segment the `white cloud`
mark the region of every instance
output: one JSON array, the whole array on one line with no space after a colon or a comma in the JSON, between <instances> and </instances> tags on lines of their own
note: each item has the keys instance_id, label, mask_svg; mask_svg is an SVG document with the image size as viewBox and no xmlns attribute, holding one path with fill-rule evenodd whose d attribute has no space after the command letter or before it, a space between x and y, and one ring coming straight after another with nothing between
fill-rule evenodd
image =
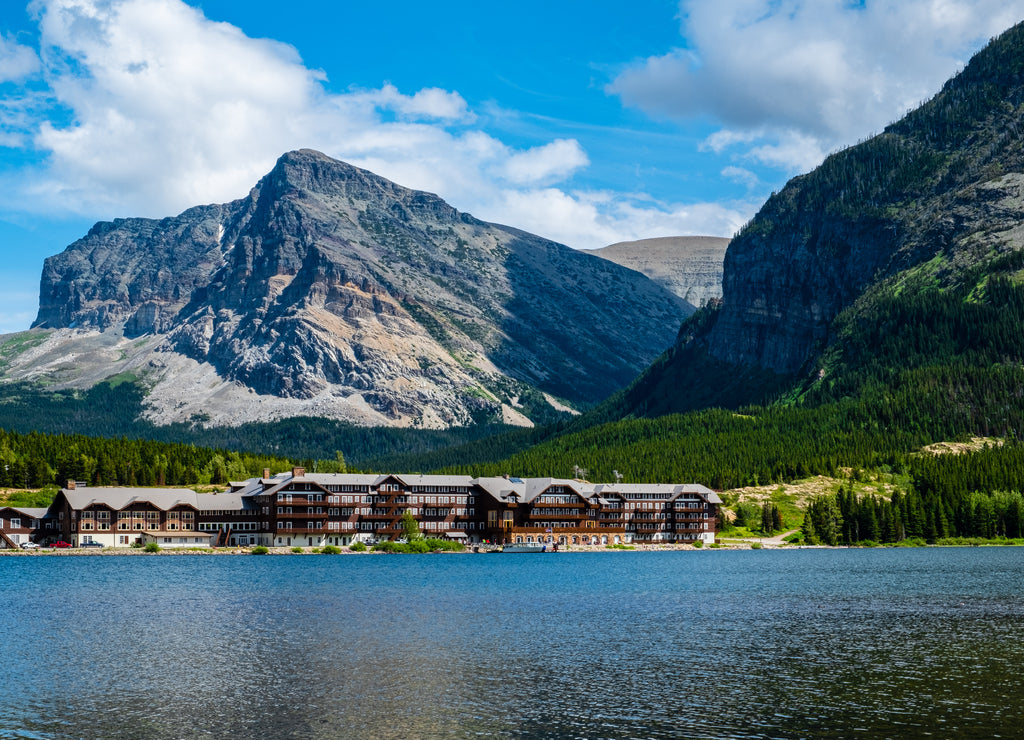
<instances>
[{"instance_id":1,"label":"white cloud","mask_svg":"<svg viewBox=\"0 0 1024 740\"><path fill-rule=\"evenodd\" d=\"M656 203L642 197L628 198L620 193L580 192L567 193L555 188L503 192L503 201L494 205L508 223L576 247L595 248L618 242L663 236L694 235L732 236L750 217L756 209L756 203L701 203L684 205ZM481 214L486 218L502 221L497 215Z\"/></svg>"},{"instance_id":2,"label":"white cloud","mask_svg":"<svg viewBox=\"0 0 1024 740\"><path fill-rule=\"evenodd\" d=\"M39 60L34 50L29 47L19 44L11 37L0 37L0 82L21 80L34 74L39 68Z\"/></svg>"},{"instance_id":3,"label":"white cloud","mask_svg":"<svg viewBox=\"0 0 1024 740\"><path fill-rule=\"evenodd\" d=\"M587 156L577 141L573 140L557 139L549 144L513 154L509 156L504 168L506 178L514 183L541 183L562 180L576 170L589 164Z\"/></svg>"},{"instance_id":4,"label":"white cloud","mask_svg":"<svg viewBox=\"0 0 1024 740\"><path fill-rule=\"evenodd\" d=\"M728 166L721 171L721 175L727 179L744 185L749 189L756 187L760 182L758 176L750 170L744 168L733 166Z\"/></svg>"},{"instance_id":5,"label":"white cloud","mask_svg":"<svg viewBox=\"0 0 1024 740\"><path fill-rule=\"evenodd\" d=\"M680 4L686 47L637 62L622 72L607 88L628 104L656 116L685 121L709 116L722 127L706 142L709 149L739 151L742 156L790 171L800 171L819 163L825 154L874 133L935 93L981 43L1024 17L1024 0L866 0L862 4L841 0L683 0Z\"/></svg>"},{"instance_id":6,"label":"white cloud","mask_svg":"<svg viewBox=\"0 0 1024 740\"><path fill-rule=\"evenodd\" d=\"M309 147L366 168L406 186L432 191L474 215L533 230L574 246L595 247L625 239L652 236L647 227L675 234L701 232L728 234L745 218L714 206L627 206L592 194L563 192L552 187L588 165L587 155L576 139L559 139L523 149L512 148L475 126L476 117L459 93L431 87L405 94L393 85L331 94L322 71L306 68L295 48L272 40L249 38L239 28L207 19L201 11L178 0L33 0L30 7L39 25L41 76L48 86L50 111L22 120L20 130L0 131L13 141L27 136L45 157L45 165L21 175L21 185L0 195L6 209L61 211L103 218L128 215L161 217L194 205L242 198L285 150Z\"/></svg>"}]
</instances>

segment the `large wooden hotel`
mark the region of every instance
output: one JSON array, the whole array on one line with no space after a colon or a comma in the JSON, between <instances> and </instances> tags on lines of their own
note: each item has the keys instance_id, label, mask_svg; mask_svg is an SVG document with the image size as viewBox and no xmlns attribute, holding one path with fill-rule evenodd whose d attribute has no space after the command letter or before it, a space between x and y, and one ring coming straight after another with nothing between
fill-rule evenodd
<instances>
[{"instance_id":1,"label":"large wooden hotel","mask_svg":"<svg viewBox=\"0 0 1024 740\"><path fill-rule=\"evenodd\" d=\"M162 547L348 545L357 540L397 539L403 535L402 516L410 511L425 536L460 540L467 543L541 543L561 546L714 542L719 496L700 484L597 484L574 479L377 474L315 474L296 467L289 472L233 483L226 492L206 494L183 489L91 487L69 482L48 509L0 508L0 546L16 547L28 540L43 543L61 539L77 547L91 542L110 548L155 542Z\"/></svg>"}]
</instances>

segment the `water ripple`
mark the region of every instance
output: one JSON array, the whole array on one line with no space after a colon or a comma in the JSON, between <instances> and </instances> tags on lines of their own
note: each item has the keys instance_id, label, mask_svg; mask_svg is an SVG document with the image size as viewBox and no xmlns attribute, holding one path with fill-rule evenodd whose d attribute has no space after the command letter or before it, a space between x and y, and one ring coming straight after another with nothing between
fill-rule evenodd
<instances>
[{"instance_id":1,"label":"water ripple","mask_svg":"<svg viewBox=\"0 0 1024 740\"><path fill-rule=\"evenodd\" d=\"M1024 658L1024 549L983 548L956 550L569 554L543 557L0 558L0 635L6 648L8 680L0 685L0 738L338 738L691 738L880 738L925 735L969 737L1015 736L1024 719L1024 681L1016 669Z\"/></svg>"}]
</instances>

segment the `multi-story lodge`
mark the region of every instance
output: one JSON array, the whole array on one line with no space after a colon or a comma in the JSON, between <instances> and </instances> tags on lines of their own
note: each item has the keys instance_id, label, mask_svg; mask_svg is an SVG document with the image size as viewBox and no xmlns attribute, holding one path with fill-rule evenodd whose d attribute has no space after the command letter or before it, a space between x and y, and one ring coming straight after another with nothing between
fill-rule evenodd
<instances>
[{"instance_id":1,"label":"multi-story lodge","mask_svg":"<svg viewBox=\"0 0 1024 740\"><path fill-rule=\"evenodd\" d=\"M0 548L19 548L23 543L39 539L45 535L44 523L48 510L44 508L33 508L25 507L5 506L0 508Z\"/></svg>"},{"instance_id":2,"label":"multi-story lodge","mask_svg":"<svg viewBox=\"0 0 1024 740\"><path fill-rule=\"evenodd\" d=\"M469 543L538 543L564 545L714 542L719 496L699 484L598 484L572 479L472 478L468 476L375 474L317 474L295 467L291 472L271 476L268 469L262 477L232 484L228 493L204 494L182 489L92 488L69 482L48 510L37 511L35 539L61 538L75 545L93 542L116 548L154 541L162 547L239 545L296 546L348 545L355 540L397 539L405 535L401 519L409 511L425 536L460 540Z\"/></svg>"}]
</instances>

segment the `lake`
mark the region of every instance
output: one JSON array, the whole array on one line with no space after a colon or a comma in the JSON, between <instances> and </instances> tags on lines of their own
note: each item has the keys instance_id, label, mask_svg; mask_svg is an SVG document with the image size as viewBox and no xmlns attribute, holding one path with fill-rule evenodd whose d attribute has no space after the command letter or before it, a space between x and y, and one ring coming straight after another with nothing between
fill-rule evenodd
<instances>
[{"instance_id":1,"label":"lake","mask_svg":"<svg viewBox=\"0 0 1024 740\"><path fill-rule=\"evenodd\" d=\"M566 553L538 555L0 557L0 626L4 675L0 685L0 739L13 738L664 738L784 738L1021 737L1024 723L1024 548L903 549Z\"/></svg>"}]
</instances>

